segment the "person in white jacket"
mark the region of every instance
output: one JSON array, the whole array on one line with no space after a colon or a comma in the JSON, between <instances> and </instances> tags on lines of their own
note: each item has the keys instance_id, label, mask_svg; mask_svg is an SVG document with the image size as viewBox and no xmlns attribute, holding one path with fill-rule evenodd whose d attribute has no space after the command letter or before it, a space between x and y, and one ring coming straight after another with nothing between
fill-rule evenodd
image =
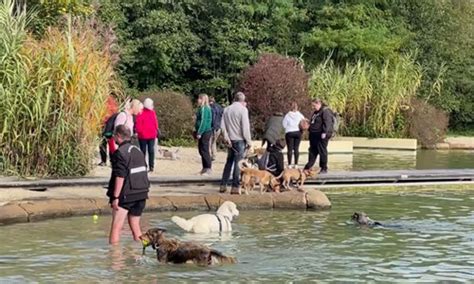
<instances>
[{"instance_id":1,"label":"person in white jacket","mask_svg":"<svg viewBox=\"0 0 474 284\"><path fill-rule=\"evenodd\" d=\"M302 133L300 126L301 121L306 119L303 115L299 110L297 103L293 102L291 105L291 109L285 116L282 123L285 130L285 136L288 152L287 150L288 165L292 168L292 156L294 155L294 167L298 166L299 152L299 146L301 141Z\"/></svg>"}]
</instances>

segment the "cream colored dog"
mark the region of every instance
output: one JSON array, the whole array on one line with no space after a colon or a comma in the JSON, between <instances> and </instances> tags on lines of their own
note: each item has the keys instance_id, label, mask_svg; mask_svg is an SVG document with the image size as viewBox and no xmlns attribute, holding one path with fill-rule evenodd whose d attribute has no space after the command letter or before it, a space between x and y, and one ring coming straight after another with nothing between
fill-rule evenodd
<instances>
[{"instance_id":1,"label":"cream colored dog","mask_svg":"<svg viewBox=\"0 0 474 284\"><path fill-rule=\"evenodd\" d=\"M172 216L171 220L184 230L188 232L199 233L224 232L228 232L232 231L231 221L232 221L234 216L238 216L239 212L236 206L236 204L230 201L225 201L219 208L215 214L204 214L196 216L188 220L177 216Z\"/></svg>"}]
</instances>

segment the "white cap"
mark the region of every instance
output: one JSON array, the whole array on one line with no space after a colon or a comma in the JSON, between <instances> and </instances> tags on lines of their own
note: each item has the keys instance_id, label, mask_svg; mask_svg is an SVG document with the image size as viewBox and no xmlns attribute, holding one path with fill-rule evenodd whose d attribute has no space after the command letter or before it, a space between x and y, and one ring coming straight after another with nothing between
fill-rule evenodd
<instances>
[{"instance_id":1,"label":"white cap","mask_svg":"<svg viewBox=\"0 0 474 284\"><path fill-rule=\"evenodd\" d=\"M150 110L153 110L153 100L149 98L146 98L144 101L143 106L144 104L144 107Z\"/></svg>"}]
</instances>

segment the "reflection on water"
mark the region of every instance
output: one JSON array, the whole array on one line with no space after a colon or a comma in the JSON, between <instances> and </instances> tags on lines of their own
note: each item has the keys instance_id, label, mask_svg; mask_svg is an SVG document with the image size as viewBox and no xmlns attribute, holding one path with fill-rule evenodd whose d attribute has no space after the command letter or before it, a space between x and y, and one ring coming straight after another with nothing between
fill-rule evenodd
<instances>
[{"instance_id":1,"label":"reflection on water","mask_svg":"<svg viewBox=\"0 0 474 284\"><path fill-rule=\"evenodd\" d=\"M471 192L420 192L416 193L351 193L332 193L333 210L323 212L303 211L243 211L233 226L235 232L225 235L199 235L184 233L168 220L173 213L149 213L144 216L146 227L167 227L170 236L176 236L182 240L197 240L238 258L239 264L205 268L188 265L159 265L152 250L148 249L146 255L142 257L140 244L132 242L131 232L125 231L121 246L110 248L106 243L110 216L101 216L96 224L91 216L52 220L43 222L2 227L0 237L0 283L49 282L131 282L160 283L174 281L286 281L331 280L339 282L370 281L382 281L387 282L472 280L474 276L474 199ZM372 218L395 227L370 229L357 227L347 223L351 215L355 210L366 211ZM184 217L194 216L196 212L179 212Z\"/></svg>"},{"instance_id":2,"label":"reflection on water","mask_svg":"<svg viewBox=\"0 0 474 284\"><path fill-rule=\"evenodd\" d=\"M428 150L408 151L386 150L354 150L353 155L341 154L330 155L329 160L329 167L333 170L391 170L414 169L451 169L474 168L474 151L442 151ZM304 156L300 161L307 161L307 156Z\"/></svg>"}]
</instances>

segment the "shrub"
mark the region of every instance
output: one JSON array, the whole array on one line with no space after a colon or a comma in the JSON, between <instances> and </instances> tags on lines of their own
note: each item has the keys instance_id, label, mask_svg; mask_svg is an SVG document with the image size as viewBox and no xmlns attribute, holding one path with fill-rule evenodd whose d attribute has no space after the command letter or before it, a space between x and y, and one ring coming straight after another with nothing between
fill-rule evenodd
<instances>
[{"instance_id":1,"label":"shrub","mask_svg":"<svg viewBox=\"0 0 474 284\"><path fill-rule=\"evenodd\" d=\"M101 45L100 35L89 26L84 24L73 25L69 19L68 32L56 28L51 29L40 39L36 39L26 34L25 27L27 17L24 12L16 12L13 8L14 2L5 0L0 6L0 84L0 159L3 173L27 176L77 176L87 174L91 166L102 122L106 109L106 101L109 94L120 93L107 48Z\"/></svg>"},{"instance_id":2,"label":"shrub","mask_svg":"<svg viewBox=\"0 0 474 284\"><path fill-rule=\"evenodd\" d=\"M424 148L433 148L436 144L443 141L446 135L449 122L449 116L444 112L429 104L425 101L420 99L415 98L411 100L410 108L405 113L409 126L409 131L410 137L416 138Z\"/></svg>"},{"instance_id":3,"label":"shrub","mask_svg":"<svg viewBox=\"0 0 474 284\"><path fill-rule=\"evenodd\" d=\"M322 97L334 111L343 115L343 121L341 128L341 134L348 135L376 137L382 136L387 137L398 137L407 135L407 126L403 119L402 110L416 94L421 81L421 71L410 56L400 56L399 58L385 62L381 67L366 61L359 61L354 64L346 64L344 68L339 67L329 60L317 66L312 73L309 92L311 97Z\"/></svg>"},{"instance_id":4,"label":"shrub","mask_svg":"<svg viewBox=\"0 0 474 284\"><path fill-rule=\"evenodd\" d=\"M255 135L259 138L263 134L265 123L270 116L276 112L281 112L285 113L289 110L291 102L297 102L302 112L307 116L310 114L310 107L308 93L308 75L304 70L303 65L299 63L296 59L276 54L263 54L254 65L247 67L241 75L238 90L244 92L247 97L249 111L252 125L254 126Z\"/></svg>"},{"instance_id":5,"label":"shrub","mask_svg":"<svg viewBox=\"0 0 474 284\"><path fill-rule=\"evenodd\" d=\"M149 91L141 94L138 98L142 101L146 98L151 98L154 102L155 111L159 121L159 125L162 137L161 138L165 140L188 139L192 139L192 132L194 128L193 118L194 112L192 103L190 98L186 95L170 91Z\"/></svg>"}]
</instances>

